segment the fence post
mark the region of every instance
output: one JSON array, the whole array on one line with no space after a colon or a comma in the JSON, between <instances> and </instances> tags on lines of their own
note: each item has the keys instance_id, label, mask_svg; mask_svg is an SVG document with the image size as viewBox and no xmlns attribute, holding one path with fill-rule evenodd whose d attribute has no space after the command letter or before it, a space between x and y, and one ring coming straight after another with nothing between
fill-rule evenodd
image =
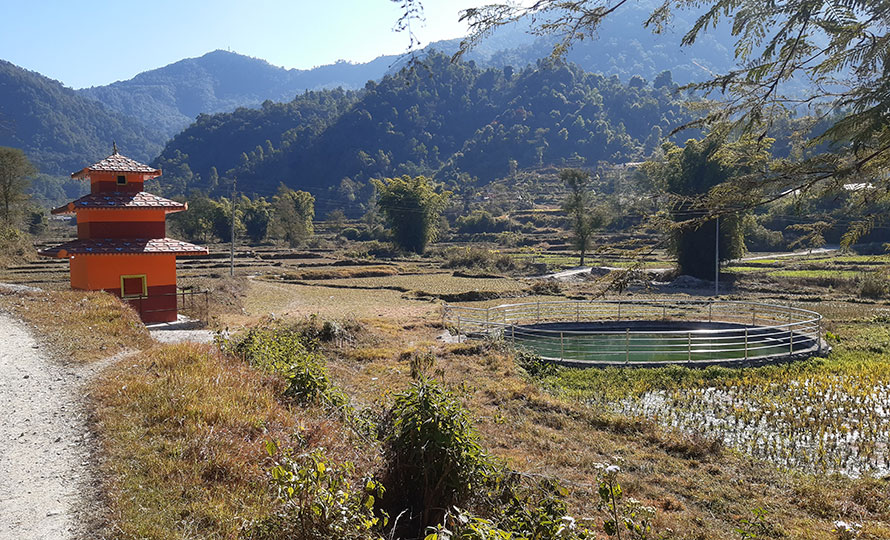
<instances>
[{"instance_id":1,"label":"fence post","mask_svg":"<svg viewBox=\"0 0 890 540\"><path fill-rule=\"evenodd\" d=\"M793 331L789 326L789 356L793 356L793 342L794 338Z\"/></svg>"},{"instance_id":2,"label":"fence post","mask_svg":"<svg viewBox=\"0 0 890 540\"><path fill-rule=\"evenodd\" d=\"M687 332L687 341L688 359L687 357L688 362L691 362L691 332Z\"/></svg>"},{"instance_id":3,"label":"fence post","mask_svg":"<svg viewBox=\"0 0 890 540\"><path fill-rule=\"evenodd\" d=\"M754 306L752 306L752 326L756 326L756 305Z\"/></svg>"},{"instance_id":4,"label":"fence post","mask_svg":"<svg viewBox=\"0 0 890 540\"><path fill-rule=\"evenodd\" d=\"M816 338L817 340L818 354L821 355L822 351L822 341L821 337L822 331L822 319L820 314L818 321L817 334Z\"/></svg>"},{"instance_id":5,"label":"fence post","mask_svg":"<svg viewBox=\"0 0 890 540\"><path fill-rule=\"evenodd\" d=\"M541 318L540 305L540 300L538 300L537 303L537 315L536 322L540 322Z\"/></svg>"},{"instance_id":6,"label":"fence post","mask_svg":"<svg viewBox=\"0 0 890 540\"><path fill-rule=\"evenodd\" d=\"M511 324L511 338L514 349L515 347L515 325L513 324Z\"/></svg>"},{"instance_id":7,"label":"fence post","mask_svg":"<svg viewBox=\"0 0 890 540\"><path fill-rule=\"evenodd\" d=\"M561 352L560 359L564 361L564 335L562 331L561 330L560 335Z\"/></svg>"},{"instance_id":8,"label":"fence post","mask_svg":"<svg viewBox=\"0 0 890 540\"><path fill-rule=\"evenodd\" d=\"M461 318L459 314L458 313L457 320L457 333L458 343L461 343Z\"/></svg>"},{"instance_id":9,"label":"fence post","mask_svg":"<svg viewBox=\"0 0 890 540\"><path fill-rule=\"evenodd\" d=\"M749 336L748 329L746 326L745 331L745 341L744 358L747 360L749 356Z\"/></svg>"},{"instance_id":10,"label":"fence post","mask_svg":"<svg viewBox=\"0 0 890 540\"><path fill-rule=\"evenodd\" d=\"M629 363L629 328L626 328L626 337L625 342L626 356L625 360L626 364Z\"/></svg>"},{"instance_id":11,"label":"fence post","mask_svg":"<svg viewBox=\"0 0 890 540\"><path fill-rule=\"evenodd\" d=\"M708 322L711 323L712 321L712 312L713 302L709 302L709 315Z\"/></svg>"},{"instance_id":12,"label":"fence post","mask_svg":"<svg viewBox=\"0 0 890 540\"><path fill-rule=\"evenodd\" d=\"M663 315L662 320L667 320L666 313L666 304L663 304Z\"/></svg>"},{"instance_id":13,"label":"fence post","mask_svg":"<svg viewBox=\"0 0 890 540\"><path fill-rule=\"evenodd\" d=\"M580 302L578 301L576 301L576 322L580 322Z\"/></svg>"}]
</instances>

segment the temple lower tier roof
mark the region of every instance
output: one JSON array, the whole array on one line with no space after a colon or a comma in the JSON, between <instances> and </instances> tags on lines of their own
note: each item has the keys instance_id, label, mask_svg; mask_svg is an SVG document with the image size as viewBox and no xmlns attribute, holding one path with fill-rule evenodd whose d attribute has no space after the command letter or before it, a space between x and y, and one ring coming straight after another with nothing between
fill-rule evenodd
<instances>
[{"instance_id":1,"label":"temple lower tier roof","mask_svg":"<svg viewBox=\"0 0 890 540\"><path fill-rule=\"evenodd\" d=\"M49 249L39 251L40 255L49 257L66 258L71 255L107 255L120 254L203 255L208 253L206 248L182 241L170 238L164 238L138 239L80 239L71 241Z\"/></svg>"},{"instance_id":2,"label":"temple lower tier roof","mask_svg":"<svg viewBox=\"0 0 890 540\"><path fill-rule=\"evenodd\" d=\"M86 195L61 207L52 210L51 214L59 214L72 213L79 209L163 209L169 212L176 212L188 209L186 204L174 201L146 192L129 193L125 192L106 192Z\"/></svg>"}]
</instances>

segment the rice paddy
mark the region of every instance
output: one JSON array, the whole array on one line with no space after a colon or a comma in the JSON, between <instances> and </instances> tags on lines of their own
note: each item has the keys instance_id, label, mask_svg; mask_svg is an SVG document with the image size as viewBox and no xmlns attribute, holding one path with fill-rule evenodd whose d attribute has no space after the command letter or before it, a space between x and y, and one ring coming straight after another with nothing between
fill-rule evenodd
<instances>
[{"instance_id":1,"label":"rice paddy","mask_svg":"<svg viewBox=\"0 0 890 540\"><path fill-rule=\"evenodd\" d=\"M697 371L678 368L653 374L651 369L632 373L567 370L547 381L561 392L597 408L632 417L649 419L661 425L718 439L731 448L777 465L813 474L839 473L854 477L869 476L882 477L890 473L890 342L886 327L867 336L850 334L850 343L826 359L752 369L712 369ZM864 344L870 351L855 350Z\"/></svg>"}]
</instances>

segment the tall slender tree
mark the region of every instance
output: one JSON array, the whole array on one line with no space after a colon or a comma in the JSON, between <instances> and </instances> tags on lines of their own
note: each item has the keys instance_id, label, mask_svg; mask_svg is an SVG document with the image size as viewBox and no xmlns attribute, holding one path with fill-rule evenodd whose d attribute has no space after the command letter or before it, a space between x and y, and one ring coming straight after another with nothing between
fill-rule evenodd
<instances>
[{"instance_id":1,"label":"tall slender tree","mask_svg":"<svg viewBox=\"0 0 890 540\"><path fill-rule=\"evenodd\" d=\"M595 195L590 186L590 174L582 169L569 169L560 170L559 177L569 191L563 205L563 209L569 216L573 233L573 245L579 252L580 258L579 265L584 267L586 252L590 247L594 232L603 225L603 215L595 209Z\"/></svg>"}]
</instances>

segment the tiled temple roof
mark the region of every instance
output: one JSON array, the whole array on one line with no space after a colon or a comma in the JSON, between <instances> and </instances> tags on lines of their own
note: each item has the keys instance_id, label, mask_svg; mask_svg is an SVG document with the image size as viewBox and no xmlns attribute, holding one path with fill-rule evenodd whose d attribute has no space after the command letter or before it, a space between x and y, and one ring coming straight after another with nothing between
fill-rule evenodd
<instances>
[{"instance_id":1,"label":"tiled temple roof","mask_svg":"<svg viewBox=\"0 0 890 540\"><path fill-rule=\"evenodd\" d=\"M125 192L108 192L106 193L88 194L61 207L52 210L51 214L60 214L71 213L78 209L141 209L162 208L171 213L188 209L186 204L174 201L146 192L129 193Z\"/></svg>"},{"instance_id":2,"label":"tiled temple roof","mask_svg":"<svg viewBox=\"0 0 890 540\"><path fill-rule=\"evenodd\" d=\"M207 249L190 243L170 238L137 239L84 239L74 240L39 252L40 255L58 258L65 258L70 255L79 255L136 254L166 254L189 255L200 255L208 253Z\"/></svg>"},{"instance_id":3,"label":"tiled temple roof","mask_svg":"<svg viewBox=\"0 0 890 540\"><path fill-rule=\"evenodd\" d=\"M114 153L102 160L71 175L72 178L83 178L89 175L90 172L109 172L132 173L139 173L160 175L161 171L122 155L117 152L115 147Z\"/></svg>"}]
</instances>

